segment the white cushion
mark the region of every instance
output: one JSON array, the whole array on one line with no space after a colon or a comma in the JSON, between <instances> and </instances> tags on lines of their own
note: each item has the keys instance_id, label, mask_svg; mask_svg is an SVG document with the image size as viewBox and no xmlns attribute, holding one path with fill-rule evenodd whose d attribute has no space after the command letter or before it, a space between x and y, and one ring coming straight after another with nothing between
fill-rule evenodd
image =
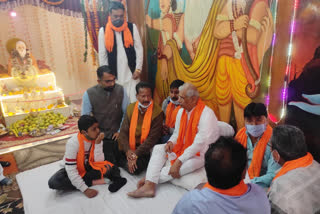
<instances>
[{"instance_id":1,"label":"white cushion","mask_svg":"<svg viewBox=\"0 0 320 214\"><path fill-rule=\"evenodd\" d=\"M208 182L207 181L207 178L206 173L204 167L201 168L191 173L185 175L178 179L175 179L171 180L171 183L175 185L183 188L188 190L192 190L196 188L199 184Z\"/></svg>"},{"instance_id":2,"label":"white cushion","mask_svg":"<svg viewBox=\"0 0 320 214\"><path fill-rule=\"evenodd\" d=\"M218 121L218 125L220 133L220 136L229 137L233 137L235 133L233 127L227 123L226 122Z\"/></svg>"}]
</instances>

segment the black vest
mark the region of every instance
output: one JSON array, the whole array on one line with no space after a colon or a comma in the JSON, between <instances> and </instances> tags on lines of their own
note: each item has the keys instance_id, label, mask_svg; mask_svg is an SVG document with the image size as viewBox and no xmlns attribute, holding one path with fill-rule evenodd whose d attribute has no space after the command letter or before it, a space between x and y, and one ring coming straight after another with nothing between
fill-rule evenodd
<instances>
[{"instance_id":1,"label":"black vest","mask_svg":"<svg viewBox=\"0 0 320 214\"><path fill-rule=\"evenodd\" d=\"M100 130L105 133L105 137L111 139L113 134L117 132L120 126L121 120L122 122L122 117L125 112L122 112L122 104L124 93L124 88L120 85L116 84L112 92L108 92L99 85L89 88L87 91L91 105L92 105L92 111L93 115L98 121Z\"/></svg>"},{"instance_id":2,"label":"black vest","mask_svg":"<svg viewBox=\"0 0 320 214\"><path fill-rule=\"evenodd\" d=\"M109 52L107 49L108 59L108 63L111 70L115 71L117 77L118 70L117 69L117 47L116 36L114 32L114 44L112 52ZM128 48L124 47L127 57L128 61L128 65L132 73L135 71L136 67L136 53L133 45ZM128 27L131 33L132 37L133 37L133 24L128 22ZM124 46L124 38L123 32L121 32L122 36L122 41Z\"/></svg>"}]
</instances>

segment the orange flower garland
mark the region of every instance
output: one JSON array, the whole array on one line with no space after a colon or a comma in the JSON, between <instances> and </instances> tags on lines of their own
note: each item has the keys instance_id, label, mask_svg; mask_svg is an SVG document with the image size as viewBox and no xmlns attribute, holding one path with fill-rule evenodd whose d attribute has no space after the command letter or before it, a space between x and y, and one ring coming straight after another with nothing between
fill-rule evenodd
<instances>
[{"instance_id":1,"label":"orange flower garland","mask_svg":"<svg viewBox=\"0 0 320 214\"><path fill-rule=\"evenodd\" d=\"M95 29L96 35L98 35L99 29L100 25L99 27L99 21L98 17L96 4L96 0L92 0L93 8L94 17Z\"/></svg>"},{"instance_id":2,"label":"orange flower garland","mask_svg":"<svg viewBox=\"0 0 320 214\"><path fill-rule=\"evenodd\" d=\"M61 0L57 2L51 2L48 0L41 0L44 2L48 4L53 5L55 6L63 3L64 1L65 0Z\"/></svg>"},{"instance_id":3,"label":"orange flower garland","mask_svg":"<svg viewBox=\"0 0 320 214\"><path fill-rule=\"evenodd\" d=\"M91 20L90 16L91 17L89 8L89 4L88 0L85 0L85 6L87 17L88 27L88 31L91 42L93 43L92 26ZM91 45L91 54L93 62L93 65L96 66L96 59L94 49Z\"/></svg>"}]
</instances>

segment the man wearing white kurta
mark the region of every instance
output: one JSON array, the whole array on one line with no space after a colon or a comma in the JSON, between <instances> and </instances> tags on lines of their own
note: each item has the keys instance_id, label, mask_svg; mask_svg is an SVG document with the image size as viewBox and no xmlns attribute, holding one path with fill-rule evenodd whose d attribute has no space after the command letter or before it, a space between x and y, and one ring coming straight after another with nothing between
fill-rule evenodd
<instances>
[{"instance_id":1,"label":"man wearing white kurta","mask_svg":"<svg viewBox=\"0 0 320 214\"><path fill-rule=\"evenodd\" d=\"M110 14L108 22L105 28L101 27L99 31L98 41L99 51L99 62L100 66L104 65L108 65L117 71L117 83L124 87L130 99L130 103L136 101L135 87L139 80L143 63L143 49L138 30L135 24L129 23L124 20L124 6L118 2L110 2L109 13Z\"/></svg>"},{"instance_id":2,"label":"man wearing white kurta","mask_svg":"<svg viewBox=\"0 0 320 214\"><path fill-rule=\"evenodd\" d=\"M186 83L179 88L179 102L182 108L178 111L174 132L169 141L165 144L155 146L147 169L146 177L139 181L137 190L133 192L128 193L129 196L138 198L143 197L153 197L155 194L155 190L156 184L166 182L172 179L180 177L204 166L204 155L208 148L208 145L215 142L220 135L216 117L213 111L202 102L196 87L189 83ZM194 135L190 134L195 128L197 130ZM194 137L189 146L186 146L192 137ZM178 146L181 139L182 145ZM181 133L185 133L185 135L181 137ZM174 163L170 161L175 159ZM181 127L183 124L185 128ZM198 117L195 115L200 114Z\"/></svg>"}]
</instances>

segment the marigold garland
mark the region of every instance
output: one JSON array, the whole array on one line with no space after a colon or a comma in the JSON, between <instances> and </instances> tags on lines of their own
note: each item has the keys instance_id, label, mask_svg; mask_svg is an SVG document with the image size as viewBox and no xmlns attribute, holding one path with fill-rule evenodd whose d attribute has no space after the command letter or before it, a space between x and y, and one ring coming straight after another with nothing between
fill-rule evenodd
<instances>
[{"instance_id":1,"label":"marigold garland","mask_svg":"<svg viewBox=\"0 0 320 214\"><path fill-rule=\"evenodd\" d=\"M98 17L96 4L96 0L92 0L93 8L94 17L95 29L96 34L98 37L99 27L99 21Z\"/></svg>"},{"instance_id":2,"label":"marigold garland","mask_svg":"<svg viewBox=\"0 0 320 214\"><path fill-rule=\"evenodd\" d=\"M48 0L41 0L44 2L48 4L53 5L55 6L63 3L64 1L65 0L61 0L57 2L51 2Z\"/></svg>"},{"instance_id":3,"label":"marigold garland","mask_svg":"<svg viewBox=\"0 0 320 214\"><path fill-rule=\"evenodd\" d=\"M85 35L85 51L83 55L84 57L83 61L86 62L87 62L88 46L88 33L86 25L87 19L86 13L85 10L84 0L81 0L81 6L83 17L83 24Z\"/></svg>"},{"instance_id":4,"label":"marigold garland","mask_svg":"<svg viewBox=\"0 0 320 214\"><path fill-rule=\"evenodd\" d=\"M88 0L85 0L85 6L87 18L88 27L88 31L90 38L91 42L93 43L92 26L91 17L89 9L89 4ZM94 50L91 46L91 54L93 62L94 67L96 64L96 59L94 51Z\"/></svg>"}]
</instances>

